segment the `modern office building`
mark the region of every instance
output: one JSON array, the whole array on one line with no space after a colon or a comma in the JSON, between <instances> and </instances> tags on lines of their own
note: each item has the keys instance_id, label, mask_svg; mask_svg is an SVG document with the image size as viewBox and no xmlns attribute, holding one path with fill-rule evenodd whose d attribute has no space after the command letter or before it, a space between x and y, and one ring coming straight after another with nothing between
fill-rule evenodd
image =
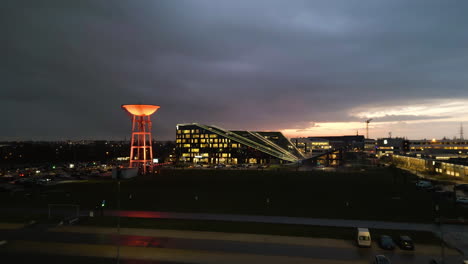
<instances>
[{"instance_id":1,"label":"modern office building","mask_svg":"<svg viewBox=\"0 0 468 264\"><path fill-rule=\"evenodd\" d=\"M309 138L291 138L291 141L297 148L305 157L309 157L329 151L332 147L329 140L327 139L311 137L307 137Z\"/></svg>"},{"instance_id":2,"label":"modern office building","mask_svg":"<svg viewBox=\"0 0 468 264\"><path fill-rule=\"evenodd\" d=\"M280 132L229 131L215 126L209 126L195 123L177 125L176 134L176 149L175 153L177 162L199 164L243 164L247 163L260 164L285 163L298 162L304 158L300 151Z\"/></svg>"}]
</instances>

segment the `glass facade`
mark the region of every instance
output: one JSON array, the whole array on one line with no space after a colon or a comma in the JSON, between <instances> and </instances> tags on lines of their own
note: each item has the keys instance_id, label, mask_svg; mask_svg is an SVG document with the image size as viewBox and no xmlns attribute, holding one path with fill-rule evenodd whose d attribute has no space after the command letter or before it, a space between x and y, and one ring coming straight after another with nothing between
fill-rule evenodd
<instances>
[{"instance_id":1,"label":"glass facade","mask_svg":"<svg viewBox=\"0 0 468 264\"><path fill-rule=\"evenodd\" d=\"M264 132L269 134L274 133L273 136L267 134L259 136L262 132L258 132L238 131L228 131L215 127L211 127L198 124L178 124L176 132L176 157L178 161L183 163L204 164L237 164L254 163L259 164L280 163L302 158L296 156L288 150L276 144L283 138L287 141L281 133L277 132ZM286 158L282 159L283 155Z\"/></svg>"}]
</instances>

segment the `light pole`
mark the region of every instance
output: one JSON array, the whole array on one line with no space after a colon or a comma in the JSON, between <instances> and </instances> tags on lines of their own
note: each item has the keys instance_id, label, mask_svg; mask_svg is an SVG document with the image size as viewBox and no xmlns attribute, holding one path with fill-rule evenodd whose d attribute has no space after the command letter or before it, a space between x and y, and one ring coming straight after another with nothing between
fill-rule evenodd
<instances>
[{"instance_id":1,"label":"light pole","mask_svg":"<svg viewBox=\"0 0 468 264\"><path fill-rule=\"evenodd\" d=\"M117 215L118 219L117 224L117 264L121 263L120 262L120 195L120 186L121 172L119 168L118 167L117 174Z\"/></svg>"},{"instance_id":2,"label":"light pole","mask_svg":"<svg viewBox=\"0 0 468 264\"><path fill-rule=\"evenodd\" d=\"M441 264L444 264L445 262L445 252L443 236L442 221L441 213L438 202L435 205L435 207L436 215L438 219L437 223L439 227L440 236L441 258Z\"/></svg>"}]
</instances>

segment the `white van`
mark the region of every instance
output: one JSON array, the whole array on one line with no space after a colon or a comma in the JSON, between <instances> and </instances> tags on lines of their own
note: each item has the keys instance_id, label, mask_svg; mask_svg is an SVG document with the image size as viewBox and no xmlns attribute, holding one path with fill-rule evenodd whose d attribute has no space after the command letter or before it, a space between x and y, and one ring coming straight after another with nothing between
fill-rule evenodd
<instances>
[{"instance_id":1,"label":"white van","mask_svg":"<svg viewBox=\"0 0 468 264\"><path fill-rule=\"evenodd\" d=\"M360 247L370 247L371 245L371 236L368 228L357 228L357 238L356 236L357 241L357 245Z\"/></svg>"}]
</instances>

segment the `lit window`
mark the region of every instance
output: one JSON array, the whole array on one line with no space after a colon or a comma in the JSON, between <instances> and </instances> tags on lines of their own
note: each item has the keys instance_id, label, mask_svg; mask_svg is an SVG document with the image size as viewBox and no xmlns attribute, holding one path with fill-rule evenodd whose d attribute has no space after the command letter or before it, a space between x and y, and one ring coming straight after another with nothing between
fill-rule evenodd
<instances>
[{"instance_id":1,"label":"lit window","mask_svg":"<svg viewBox=\"0 0 468 264\"><path fill-rule=\"evenodd\" d=\"M218 144L212 144L213 149L214 148L217 148L218 146Z\"/></svg>"},{"instance_id":2,"label":"lit window","mask_svg":"<svg viewBox=\"0 0 468 264\"><path fill-rule=\"evenodd\" d=\"M210 134L210 136L208 137L213 138L217 138L217 135L215 134Z\"/></svg>"},{"instance_id":3,"label":"lit window","mask_svg":"<svg viewBox=\"0 0 468 264\"><path fill-rule=\"evenodd\" d=\"M207 141L204 139L200 139L201 144L202 143L205 143Z\"/></svg>"},{"instance_id":4,"label":"lit window","mask_svg":"<svg viewBox=\"0 0 468 264\"><path fill-rule=\"evenodd\" d=\"M184 144L183 147L190 148L190 144Z\"/></svg>"},{"instance_id":5,"label":"lit window","mask_svg":"<svg viewBox=\"0 0 468 264\"><path fill-rule=\"evenodd\" d=\"M232 148L237 148L238 146L238 144L232 144Z\"/></svg>"},{"instance_id":6,"label":"lit window","mask_svg":"<svg viewBox=\"0 0 468 264\"><path fill-rule=\"evenodd\" d=\"M190 132L190 130L183 130L184 135L185 134L189 134Z\"/></svg>"}]
</instances>

